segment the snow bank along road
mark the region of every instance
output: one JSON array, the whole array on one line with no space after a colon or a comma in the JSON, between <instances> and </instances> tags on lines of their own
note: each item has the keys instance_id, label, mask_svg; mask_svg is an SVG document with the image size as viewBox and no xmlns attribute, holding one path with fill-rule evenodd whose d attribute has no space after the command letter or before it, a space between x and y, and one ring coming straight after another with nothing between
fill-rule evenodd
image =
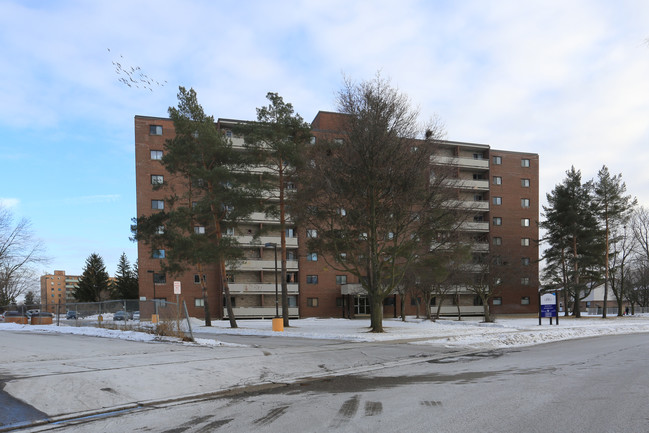
<instances>
[{"instance_id":1,"label":"snow bank along road","mask_svg":"<svg viewBox=\"0 0 649 433\"><path fill-rule=\"evenodd\" d=\"M292 322L296 325L280 335L267 331L268 323L245 322L243 329L229 330L225 328L201 329L203 338L197 346L175 342L152 342L149 334L74 328L0 326L0 431L31 423L45 423L124 410L165 402L203 398L209 396L275 386L329 376L359 373L393 366L439 359L501 347L514 347L583 336L648 332L649 320L640 317L607 320L595 319L576 321L563 320L560 327L539 326L536 320L505 320L488 325L475 322L445 323L387 321L389 334L367 334L366 322L333 319L323 321L305 320ZM232 344L220 345L214 339L225 333L255 336L255 347ZM288 336L311 338L300 344L277 344ZM273 344L263 344L264 337L269 337ZM85 332L107 338L79 335Z\"/></svg>"}]
</instances>

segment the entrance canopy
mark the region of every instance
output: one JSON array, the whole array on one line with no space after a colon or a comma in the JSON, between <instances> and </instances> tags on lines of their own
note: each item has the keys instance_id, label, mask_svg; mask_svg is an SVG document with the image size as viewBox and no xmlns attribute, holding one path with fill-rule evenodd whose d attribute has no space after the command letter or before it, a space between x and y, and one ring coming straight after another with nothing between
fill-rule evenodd
<instances>
[{"instance_id":1,"label":"entrance canopy","mask_svg":"<svg viewBox=\"0 0 649 433\"><path fill-rule=\"evenodd\" d=\"M367 293L363 287L361 286L363 285L356 283L358 284L345 284L341 285L341 294L344 295L366 295Z\"/></svg>"}]
</instances>

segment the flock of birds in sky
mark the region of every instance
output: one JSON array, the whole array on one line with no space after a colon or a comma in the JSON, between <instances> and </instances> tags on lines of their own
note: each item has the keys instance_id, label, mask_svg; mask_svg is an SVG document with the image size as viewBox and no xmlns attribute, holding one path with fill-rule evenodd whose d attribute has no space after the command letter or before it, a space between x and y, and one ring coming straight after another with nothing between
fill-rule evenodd
<instances>
[{"instance_id":1,"label":"flock of birds in sky","mask_svg":"<svg viewBox=\"0 0 649 433\"><path fill-rule=\"evenodd\" d=\"M123 60L123 56L120 54L120 61L113 60L112 63L115 68L115 73L119 76L118 81L127 86L132 88L133 87L140 89L147 89L153 92L154 87L163 87L167 84L166 80L161 82L152 78L143 72L139 66L134 66L122 65ZM110 48L107 48L108 52L111 52Z\"/></svg>"}]
</instances>

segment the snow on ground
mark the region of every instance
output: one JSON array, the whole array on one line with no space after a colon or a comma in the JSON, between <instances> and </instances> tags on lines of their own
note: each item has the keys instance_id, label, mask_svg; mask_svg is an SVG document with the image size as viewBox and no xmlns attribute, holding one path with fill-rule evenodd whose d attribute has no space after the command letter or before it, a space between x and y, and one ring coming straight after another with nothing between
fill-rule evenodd
<instances>
[{"instance_id":1,"label":"snow on ground","mask_svg":"<svg viewBox=\"0 0 649 433\"><path fill-rule=\"evenodd\" d=\"M239 328L231 329L228 321L213 321L211 327L203 327L203 321L192 319L192 330L201 336L193 344L209 346L240 346L218 341L218 335L226 334L309 338L314 339L330 339L361 342L406 341L416 344L451 346L461 346L490 349L531 345L592 336L649 332L649 314L601 319L593 316L578 319L560 317L560 325L549 325L549 319L543 319L543 326L538 326L538 318L502 318L493 323L482 323L480 318L470 318L459 321L452 319L445 319L434 322L409 317L406 322L390 318L384 320L384 333L370 333L368 320L328 319L309 318L290 320L290 326L282 332L272 332L272 320L237 320ZM20 325L0 322L0 331L7 330L26 332L51 332L150 342L179 342L176 338L156 336L150 333L133 330L134 326L125 326L121 329L111 329L88 326L76 327L73 321L61 321L61 326L49 325ZM205 338L206 334L212 334L214 338Z\"/></svg>"}]
</instances>

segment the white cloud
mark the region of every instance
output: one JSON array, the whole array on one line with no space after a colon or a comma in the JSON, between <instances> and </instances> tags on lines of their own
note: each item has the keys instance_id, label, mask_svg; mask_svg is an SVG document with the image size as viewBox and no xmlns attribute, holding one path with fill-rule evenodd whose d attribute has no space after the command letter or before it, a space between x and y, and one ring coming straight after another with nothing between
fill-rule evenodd
<instances>
[{"instance_id":1,"label":"white cloud","mask_svg":"<svg viewBox=\"0 0 649 433\"><path fill-rule=\"evenodd\" d=\"M0 197L0 207L9 208L9 209L18 207L20 200L16 198L4 198Z\"/></svg>"}]
</instances>

